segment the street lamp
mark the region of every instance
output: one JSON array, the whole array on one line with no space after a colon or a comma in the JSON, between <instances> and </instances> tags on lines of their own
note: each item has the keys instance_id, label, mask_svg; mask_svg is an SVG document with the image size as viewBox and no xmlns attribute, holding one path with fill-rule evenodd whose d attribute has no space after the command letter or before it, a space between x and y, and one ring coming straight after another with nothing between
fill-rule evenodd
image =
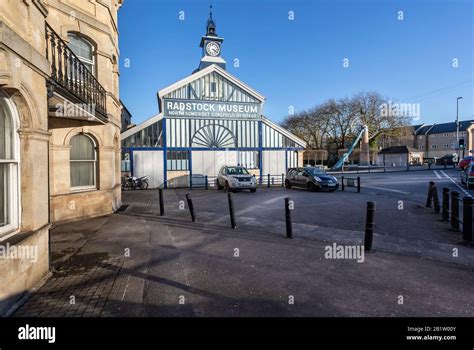
<instances>
[{"instance_id":1,"label":"street lamp","mask_svg":"<svg viewBox=\"0 0 474 350\"><path fill-rule=\"evenodd\" d=\"M457 103L456 120L456 133L457 145L458 161L459 163L459 100L463 98L464 97L457 97Z\"/></svg>"}]
</instances>

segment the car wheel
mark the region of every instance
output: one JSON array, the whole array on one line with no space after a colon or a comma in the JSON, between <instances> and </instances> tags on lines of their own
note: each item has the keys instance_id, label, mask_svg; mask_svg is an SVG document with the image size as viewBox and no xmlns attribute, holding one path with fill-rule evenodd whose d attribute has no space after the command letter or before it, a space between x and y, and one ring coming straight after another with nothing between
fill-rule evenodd
<instances>
[{"instance_id":1,"label":"car wheel","mask_svg":"<svg viewBox=\"0 0 474 350\"><path fill-rule=\"evenodd\" d=\"M310 192L314 192L316 191L316 187L314 183L310 182L309 182L307 186L308 188L308 190L312 191Z\"/></svg>"},{"instance_id":2,"label":"car wheel","mask_svg":"<svg viewBox=\"0 0 474 350\"><path fill-rule=\"evenodd\" d=\"M288 180L285 181L285 186L287 189L291 189L291 182Z\"/></svg>"},{"instance_id":3,"label":"car wheel","mask_svg":"<svg viewBox=\"0 0 474 350\"><path fill-rule=\"evenodd\" d=\"M223 187L220 183L218 179L216 179L216 186L218 190L222 190L223 188Z\"/></svg>"},{"instance_id":4,"label":"car wheel","mask_svg":"<svg viewBox=\"0 0 474 350\"><path fill-rule=\"evenodd\" d=\"M255 188L251 189L250 190L251 193L255 193L257 189Z\"/></svg>"}]
</instances>

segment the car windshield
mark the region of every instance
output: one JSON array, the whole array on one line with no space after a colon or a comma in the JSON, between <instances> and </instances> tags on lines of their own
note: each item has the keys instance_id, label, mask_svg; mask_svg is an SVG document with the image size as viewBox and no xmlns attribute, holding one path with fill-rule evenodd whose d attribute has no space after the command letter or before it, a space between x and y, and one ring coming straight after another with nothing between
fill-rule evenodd
<instances>
[{"instance_id":1,"label":"car windshield","mask_svg":"<svg viewBox=\"0 0 474 350\"><path fill-rule=\"evenodd\" d=\"M325 175L326 174L324 170L316 168L305 168L306 171L310 174L314 176L323 175Z\"/></svg>"},{"instance_id":2,"label":"car windshield","mask_svg":"<svg viewBox=\"0 0 474 350\"><path fill-rule=\"evenodd\" d=\"M246 168L240 167L228 167L227 170L227 175L248 175L249 173Z\"/></svg>"}]
</instances>

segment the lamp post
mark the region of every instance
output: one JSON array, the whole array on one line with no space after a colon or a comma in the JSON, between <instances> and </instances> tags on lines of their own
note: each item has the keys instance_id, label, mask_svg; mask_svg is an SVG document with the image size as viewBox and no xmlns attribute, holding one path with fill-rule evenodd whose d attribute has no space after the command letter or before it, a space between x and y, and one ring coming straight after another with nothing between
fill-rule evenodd
<instances>
[{"instance_id":1,"label":"lamp post","mask_svg":"<svg viewBox=\"0 0 474 350\"><path fill-rule=\"evenodd\" d=\"M457 148L456 146L458 157L458 163L459 161L460 156L459 153L459 100L463 98L464 97L457 97L457 103L456 120L456 130Z\"/></svg>"}]
</instances>

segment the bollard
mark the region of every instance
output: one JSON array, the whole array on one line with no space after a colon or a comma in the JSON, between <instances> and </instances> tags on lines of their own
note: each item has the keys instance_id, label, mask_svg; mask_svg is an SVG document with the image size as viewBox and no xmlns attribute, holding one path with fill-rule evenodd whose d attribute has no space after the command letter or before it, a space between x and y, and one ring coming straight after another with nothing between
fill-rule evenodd
<instances>
[{"instance_id":1,"label":"bollard","mask_svg":"<svg viewBox=\"0 0 474 350\"><path fill-rule=\"evenodd\" d=\"M235 217L234 207L233 202L233 198L232 193L228 193L228 198L229 210L231 226L234 229L238 228L237 227Z\"/></svg>"},{"instance_id":2,"label":"bollard","mask_svg":"<svg viewBox=\"0 0 474 350\"><path fill-rule=\"evenodd\" d=\"M444 187L442 191L442 220L445 221L449 221L449 188Z\"/></svg>"},{"instance_id":3,"label":"bollard","mask_svg":"<svg viewBox=\"0 0 474 350\"><path fill-rule=\"evenodd\" d=\"M344 176L341 176L341 189L343 192L345 188L344 183Z\"/></svg>"},{"instance_id":4,"label":"bollard","mask_svg":"<svg viewBox=\"0 0 474 350\"><path fill-rule=\"evenodd\" d=\"M186 194L186 198L187 202L191 217L193 223L194 222L196 221L196 220L194 208L192 200L190 196L190 194Z\"/></svg>"},{"instance_id":5,"label":"bollard","mask_svg":"<svg viewBox=\"0 0 474 350\"><path fill-rule=\"evenodd\" d=\"M460 228L459 221L459 193L455 191L451 191L451 226L452 230L459 231L459 226Z\"/></svg>"},{"instance_id":6,"label":"bollard","mask_svg":"<svg viewBox=\"0 0 474 350\"><path fill-rule=\"evenodd\" d=\"M361 186L360 177L357 177L357 192L360 193L361 191Z\"/></svg>"},{"instance_id":7,"label":"bollard","mask_svg":"<svg viewBox=\"0 0 474 350\"><path fill-rule=\"evenodd\" d=\"M270 187L270 174L267 174L267 187Z\"/></svg>"},{"instance_id":8,"label":"bollard","mask_svg":"<svg viewBox=\"0 0 474 350\"><path fill-rule=\"evenodd\" d=\"M366 222L365 229L364 250L369 253L372 249L373 238L374 228L375 205L375 203L373 202L367 202Z\"/></svg>"},{"instance_id":9,"label":"bollard","mask_svg":"<svg viewBox=\"0 0 474 350\"><path fill-rule=\"evenodd\" d=\"M159 191L159 202L160 212L160 216L163 216L164 214L164 206L163 193L163 189L160 188Z\"/></svg>"},{"instance_id":10,"label":"bollard","mask_svg":"<svg viewBox=\"0 0 474 350\"><path fill-rule=\"evenodd\" d=\"M284 174L282 174L281 177L281 187L284 187Z\"/></svg>"},{"instance_id":11,"label":"bollard","mask_svg":"<svg viewBox=\"0 0 474 350\"><path fill-rule=\"evenodd\" d=\"M472 220L472 219L473 198L469 196L465 196L463 199L463 241L467 243L471 243L472 241L472 227L473 229Z\"/></svg>"},{"instance_id":12,"label":"bollard","mask_svg":"<svg viewBox=\"0 0 474 350\"><path fill-rule=\"evenodd\" d=\"M208 175L205 175L205 188L207 191L208 187Z\"/></svg>"},{"instance_id":13,"label":"bollard","mask_svg":"<svg viewBox=\"0 0 474 350\"><path fill-rule=\"evenodd\" d=\"M429 187L428 192L427 199L425 207L431 207L432 197L432 187L433 187L435 183L432 181L429 182Z\"/></svg>"},{"instance_id":14,"label":"bollard","mask_svg":"<svg viewBox=\"0 0 474 350\"><path fill-rule=\"evenodd\" d=\"M287 238L291 239L292 237L292 224L291 215L290 202L290 198L288 197L286 198L285 199L285 210L286 226L286 230Z\"/></svg>"},{"instance_id":15,"label":"bollard","mask_svg":"<svg viewBox=\"0 0 474 350\"><path fill-rule=\"evenodd\" d=\"M435 213L439 214L440 212L440 206L438 194L436 185L433 185L432 190L432 196L434 205L434 209Z\"/></svg>"}]
</instances>

